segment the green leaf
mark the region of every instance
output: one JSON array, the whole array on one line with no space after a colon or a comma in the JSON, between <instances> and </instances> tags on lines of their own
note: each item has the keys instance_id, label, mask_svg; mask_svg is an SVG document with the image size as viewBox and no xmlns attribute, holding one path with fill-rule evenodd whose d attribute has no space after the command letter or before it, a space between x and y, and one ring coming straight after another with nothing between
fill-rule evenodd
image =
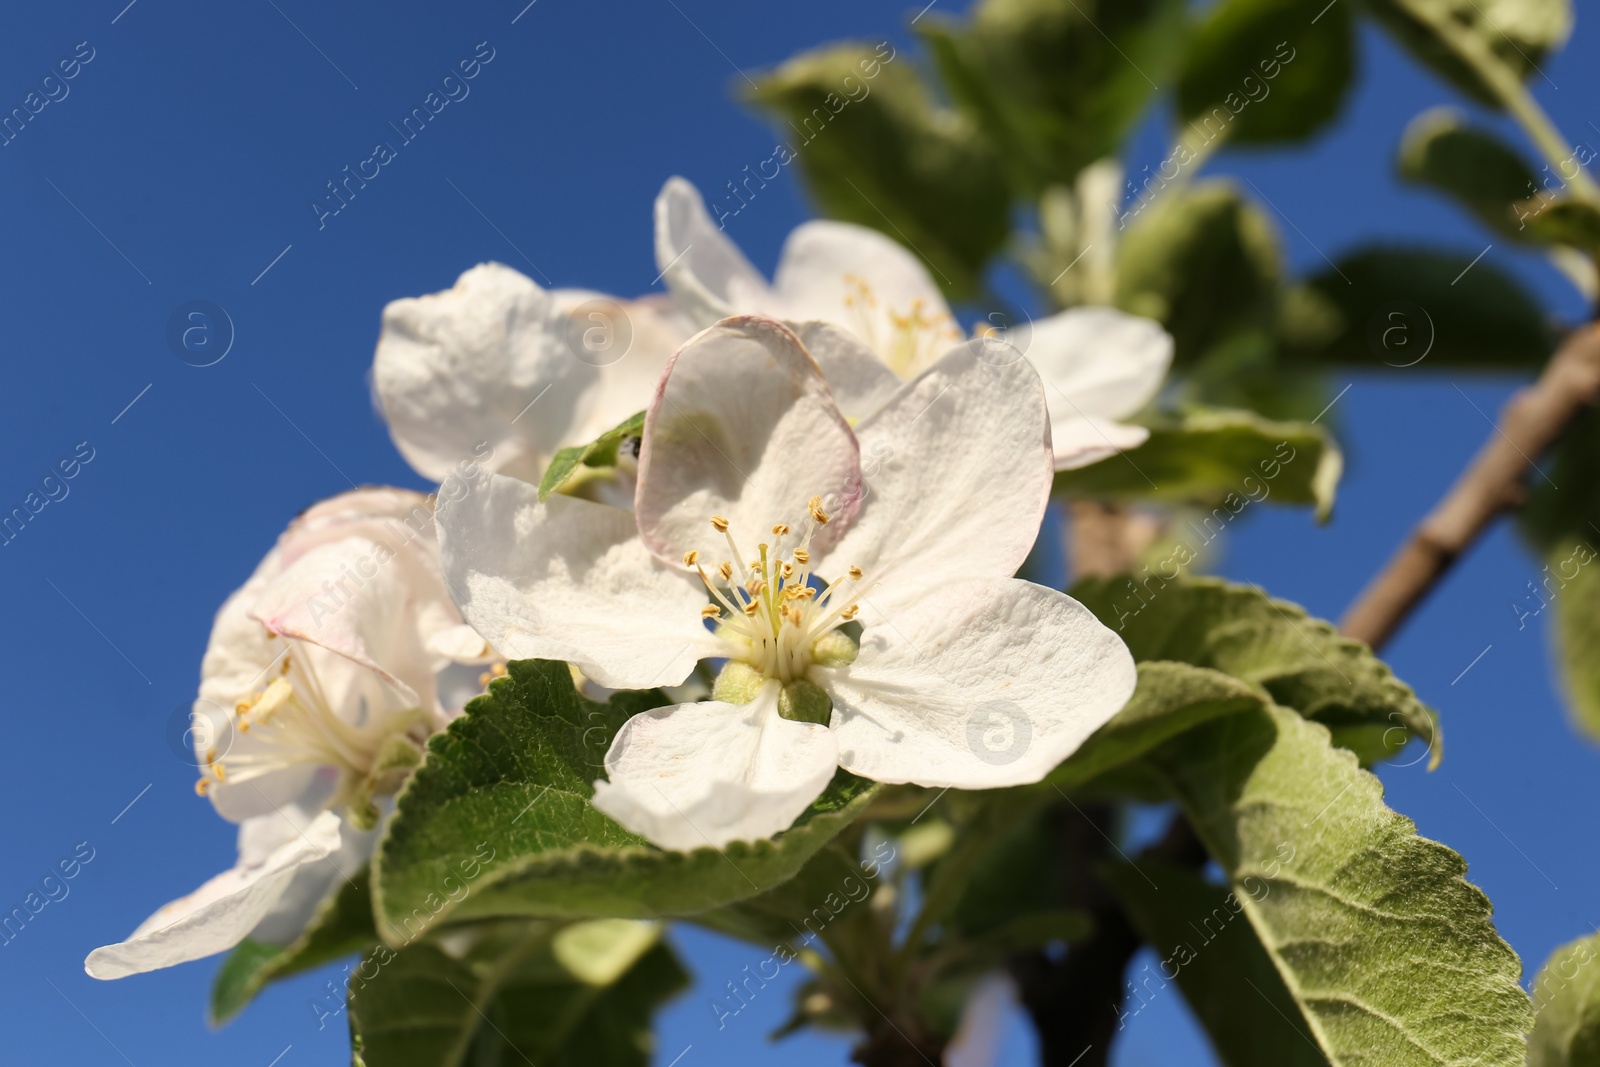
<instances>
[{"instance_id":1,"label":"green leaf","mask_svg":"<svg viewBox=\"0 0 1600 1067\"><path fill-rule=\"evenodd\" d=\"M1209 350L1241 331L1270 327L1276 320L1280 266L1276 229L1261 212L1244 201L1230 183L1213 179L1185 189L1153 189L1146 206L1129 208L1132 222L1123 233L1116 264L1115 304L1124 310L1160 321L1175 338L1175 362L1181 367L1196 364Z\"/></svg>"},{"instance_id":2,"label":"green leaf","mask_svg":"<svg viewBox=\"0 0 1600 1067\"><path fill-rule=\"evenodd\" d=\"M1489 900L1465 879L1466 864L1454 851L1416 835L1414 823L1384 806L1380 781L1359 767L1355 755L1332 744L1327 728L1283 707L1222 718L1149 756L1228 881L1237 902L1334 1067L1377 1064L1500 1067L1521 1066L1532 1012L1518 981L1521 963L1493 927Z\"/></svg>"},{"instance_id":3,"label":"green leaf","mask_svg":"<svg viewBox=\"0 0 1600 1067\"><path fill-rule=\"evenodd\" d=\"M1152 425L1149 439L1143 445L1080 469L1057 473L1053 492L1070 497L1112 499L1155 499L1217 505L1224 525L1254 501L1299 505L1314 504L1319 522L1330 513L1342 467L1342 454L1326 430L1313 424L1273 422L1247 412L1198 410L1168 422Z\"/></svg>"},{"instance_id":4,"label":"green leaf","mask_svg":"<svg viewBox=\"0 0 1600 1067\"><path fill-rule=\"evenodd\" d=\"M1339 113L1352 81L1355 47L1350 4L1335 4L1321 14L1315 26L1308 26L1306 5L1298 0L1224 0L1209 11L1193 35L1178 89L1179 116L1186 121L1199 121L1208 133L1213 123L1236 145L1302 141L1331 122Z\"/></svg>"},{"instance_id":5,"label":"green leaf","mask_svg":"<svg viewBox=\"0 0 1600 1067\"><path fill-rule=\"evenodd\" d=\"M1488 131L1471 127L1457 111L1442 108L1423 113L1409 125L1402 141L1398 166L1403 179L1433 187L1455 198L1494 232L1520 242L1545 245L1569 245L1589 252L1600 246L1600 209L1561 193L1566 184L1552 175L1543 186L1521 156Z\"/></svg>"},{"instance_id":6,"label":"green leaf","mask_svg":"<svg viewBox=\"0 0 1600 1067\"><path fill-rule=\"evenodd\" d=\"M1283 336L1287 356L1305 363L1432 368L1537 369L1553 350L1554 334L1537 304L1515 280L1479 259L1478 252L1450 253L1421 248L1371 247L1342 258L1335 268L1313 277L1295 299L1300 305L1299 321L1286 323ZM1313 316L1321 321L1311 329L1303 328Z\"/></svg>"},{"instance_id":7,"label":"green leaf","mask_svg":"<svg viewBox=\"0 0 1600 1067\"><path fill-rule=\"evenodd\" d=\"M221 1026L242 1011L268 982L309 970L336 959L364 951L380 942L374 925L369 874L365 868L348 881L338 886L321 904L302 935L286 947L245 939L228 955L214 977L209 1015L213 1025Z\"/></svg>"},{"instance_id":8,"label":"green leaf","mask_svg":"<svg viewBox=\"0 0 1600 1067\"><path fill-rule=\"evenodd\" d=\"M1116 154L1159 84L1166 83L1177 60L1185 31L1184 4L1177 0L981 0L965 23L929 12L918 24L950 95L1000 147L1018 192L1035 197L1051 184L1071 184L1085 166Z\"/></svg>"},{"instance_id":9,"label":"green leaf","mask_svg":"<svg viewBox=\"0 0 1600 1067\"><path fill-rule=\"evenodd\" d=\"M641 437L643 430L645 413L641 411L586 445L563 448L556 453L540 482L538 499L542 501L568 481L576 472L580 465L592 468L614 467L617 463L619 447L625 439Z\"/></svg>"},{"instance_id":10,"label":"green leaf","mask_svg":"<svg viewBox=\"0 0 1600 1067\"><path fill-rule=\"evenodd\" d=\"M1535 980L1532 989L1536 1018L1529 1040L1527 1067L1593 1067L1600 1064L1600 967L1591 966L1600 956L1600 933L1568 942L1553 952Z\"/></svg>"},{"instance_id":11,"label":"green leaf","mask_svg":"<svg viewBox=\"0 0 1600 1067\"><path fill-rule=\"evenodd\" d=\"M630 931L612 929L613 959L603 982L573 970L563 961L562 940L573 928L553 932L546 924L535 924L514 933L495 931L481 938L462 956L453 955L428 941L397 952L384 948L365 958L350 982L350 1019L353 1044L363 1067L535 1063L543 1067L645 1067L652 1053L651 1017L656 1007L688 985L688 977L654 929L644 938Z\"/></svg>"},{"instance_id":12,"label":"green leaf","mask_svg":"<svg viewBox=\"0 0 1600 1067\"><path fill-rule=\"evenodd\" d=\"M808 186L822 211L831 217L879 229L925 259L938 280L956 297L976 294L984 265L1005 243L1010 231L1009 195L997 154L975 123L933 103L909 60L886 44L875 50L863 45L841 45L803 54L758 78L759 85L747 95L751 102L784 122L778 164L797 159Z\"/></svg>"},{"instance_id":13,"label":"green leaf","mask_svg":"<svg viewBox=\"0 0 1600 1067\"><path fill-rule=\"evenodd\" d=\"M1528 78L1547 55L1563 46L1571 30L1573 17L1570 0L1363 0L1366 8L1415 57L1482 104L1498 108L1501 98L1485 79L1484 67L1503 72L1506 77Z\"/></svg>"},{"instance_id":14,"label":"green leaf","mask_svg":"<svg viewBox=\"0 0 1600 1067\"><path fill-rule=\"evenodd\" d=\"M688 914L759 893L791 877L819 849L860 815L876 787L843 771L792 828L774 840L683 853L658 850L592 807L593 780L603 774L603 758L617 729L633 715L666 702L658 692L620 694L604 705L578 695L566 664L518 660L442 734L431 739L425 761L404 790L373 866L379 928L391 943L402 942L436 923L496 917L647 917Z\"/></svg>"},{"instance_id":15,"label":"green leaf","mask_svg":"<svg viewBox=\"0 0 1600 1067\"><path fill-rule=\"evenodd\" d=\"M1339 635L1331 623L1310 617L1299 605L1269 598L1258 588L1207 578L1165 580L1147 570L1145 577L1091 578L1079 582L1070 592L1124 639L1137 662L1170 660L1216 670L1260 688L1274 701L1330 728L1339 744L1354 750L1368 763L1395 756L1413 735L1430 744L1434 766L1443 750L1436 717L1363 643Z\"/></svg>"},{"instance_id":16,"label":"green leaf","mask_svg":"<svg viewBox=\"0 0 1600 1067\"><path fill-rule=\"evenodd\" d=\"M1326 1067L1328 1063L1305 1024L1305 1018L1266 949L1256 937L1248 921L1238 921L1244 907L1235 892L1204 880L1197 872L1153 859L1136 864L1104 864L1098 874L1112 887L1131 922L1160 957L1154 969L1146 967L1130 976L1137 995L1126 999L1118 1023L1124 1026L1175 981L1209 1036L1221 1062L1232 1065L1272 1065L1276 1067Z\"/></svg>"}]
</instances>

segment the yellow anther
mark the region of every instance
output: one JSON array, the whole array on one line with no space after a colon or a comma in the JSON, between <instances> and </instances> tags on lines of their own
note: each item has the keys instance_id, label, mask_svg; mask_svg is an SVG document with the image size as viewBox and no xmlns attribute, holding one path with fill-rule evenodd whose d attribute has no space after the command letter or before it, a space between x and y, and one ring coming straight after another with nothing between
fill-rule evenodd
<instances>
[{"instance_id":1,"label":"yellow anther","mask_svg":"<svg viewBox=\"0 0 1600 1067\"><path fill-rule=\"evenodd\" d=\"M700 555L697 550L690 550L684 554L683 559L684 564L688 566L695 566L698 562Z\"/></svg>"},{"instance_id":2,"label":"yellow anther","mask_svg":"<svg viewBox=\"0 0 1600 1067\"><path fill-rule=\"evenodd\" d=\"M725 581L731 580L732 572L732 564L728 561L723 561L717 571Z\"/></svg>"},{"instance_id":3,"label":"yellow anther","mask_svg":"<svg viewBox=\"0 0 1600 1067\"><path fill-rule=\"evenodd\" d=\"M235 714L241 716L250 709L254 701L241 701L236 704L235 710Z\"/></svg>"},{"instance_id":4,"label":"yellow anther","mask_svg":"<svg viewBox=\"0 0 1600 1067\"><path fill-rule=\"evenodd\" d=\"M207 751L205 758L206 763L210 765L215 763L217 758L217 752L215 747L211 747Z\"/></svg>"},{"instance_id":5,"label":"yellow anther","mask_svg":"<svg viewBox=\"0 0 1600 1067\"><path fill-rule=\"evenodd\" d=\"M701 612L702 618L707 619L715 618L720 616L722 610L720 606L716 604L708 604L702 608Z\"/></svg>"},{"instance_id":6,"label":"yellow anther","mask_svg":"<svg viewBox=\"0 0 1600 1067\"><path fill-rule=\"evenodd\" d=\"M840 613L840 618L845 621L849 621L854 619L858 613L859 609L859 605L853 605Z\"/></svg>"},{"instance_id":7,"label":"yellow anther","mask_svg":"<svg viewBox=\"0 0 1600 1067\"><path fill-rule=\"evenodd\" d=\"M754 617L759 609L757 601L751 601L744 606L743 610L746 615L750 617Z\"/></svg>"},{"instance_id":8,"label":"yellow anther","mask_svg":"<svg viewBox=\"0 0 1600 1067\"><path fill-rule=\"evenodd\" d=\"M780 524L773 525L772 530L773 535L782 536L788 534L790 531L790 527L786 524Z\"/></svg>"},{"instance_id":9,"label":"yellow anther","mask_svg":"<svg viewBox=\"0 0 1600 1067\"><path fill-rule=\"evenodd\" d=\"M224 765L219 762L211 764L210 768L215 777L218 782L226 782L226 775Z\"/></svg>"},{"instance_id":10,"label":"yellow anther","mask_svg":"<svg viewBox=\"0 0 1600 1067\"><path fill-rule=\"evenodd\" d=\"M207 796L209 789L209 780L206 778L201 778L195 782L195 791L197 795L203 797Z\"/></svg>"},{"instance_id":11,"label":"yellow anther","mask_svg":"<svg viewBox=\"0 0 1600 1067\"><path fill-rule=\"evenodd\" d=\"M715 515L710 520L711 524L716 531L720 533L726 533L729 528L729 519L719 515Z\"/></svg>"},{"instance_id":12,"label":"yellow anther","mask_svg":"<svg viewBox=\"0 0 1600 1067\"><path fill-rule=\"evenodd\" d=\"M860 581L864 575L862 569L857 566L852 565L848 571L849 577L854 581Z\"/></svg>"},{"instance_id":13,"label":"yellow anther","mask_svg":"<svg viewBox=\"0 0 1600 1067\"><path fill-rule=\"evenodd\" d=\"M285 654L281 670L281 675L286 675L290 672L292 664L292 655Z\"/></svg>"},{"instance_id":14,"label":"yellow anther","mask_svg":"<svg viewBox=\"0 0 1600 1067\"><path fill-rule=\"evenodd\" d=\"M785 561L782 565L782 577L786 579L790 578L794 571L793 565Z\"/></svg>"},{"instance_id":15,"label":"yellow anther","mask_svg":"<svg viewBox=\"0 0 1600 1067\"><path fill-rule=\"evenodd\" d=\"M801 626L803 619L803 615L800 609L796 607L790 609L787 616L788 620L797 627Z\"/></svg>"},{"instance_id":16,"label":"yellow anther","mask_svg":"<svg viewBox=\"0 0 1600 1067\"><path fill-rule=\"evenodd\" d=\"M491 672L497 677L506 676L508 672L506 663L502 661L493 663L490 668Z\"/></svg>"},{"instance_id":17,"label":"yellow anther","mask_svg":"<svg viewBox=\"0 0 1600 1067\"><path fill-rule=\"evenodd\" d=\"M810 500L808 506L811 517L820 524L825 525L829 523L830 519L822 505L822 501L820 496L813 496Z\"/></svg>"},{"instance_id":18,"label":"yellow anther","mask_svg":"<svg viewBox=\"0 0 1600 1067\"><path fill-rule=\"evenodd\" d=\"M803 566L809 564L810 560L810 556L808 551L804 549L797 549L794 553L794 560Z\"/></svg>"}]
</instances>

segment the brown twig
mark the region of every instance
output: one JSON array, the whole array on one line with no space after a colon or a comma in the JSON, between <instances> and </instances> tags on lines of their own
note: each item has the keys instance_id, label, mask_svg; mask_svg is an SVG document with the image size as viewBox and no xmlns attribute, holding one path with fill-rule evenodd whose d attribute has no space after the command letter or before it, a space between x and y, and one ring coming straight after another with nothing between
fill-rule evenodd
<instances>
[{"instance_id":1,"label":"brown twig","mask_svg":"<svg viewBox=\"0 0 1600 1067\"><path fill-rule=\"evenodd\" d=\"M1592 325L1571 333L1536 381L1515 394L1503 409L1499 425L1467 468L1381 572L1373 578L1341 622L1341 631L1376 648L1385 643L1455 562L1501 512L1520 505L1525 496L1524 477L1572 419L1600 395L1600 325Z\"/></svg>"}]
</instances>

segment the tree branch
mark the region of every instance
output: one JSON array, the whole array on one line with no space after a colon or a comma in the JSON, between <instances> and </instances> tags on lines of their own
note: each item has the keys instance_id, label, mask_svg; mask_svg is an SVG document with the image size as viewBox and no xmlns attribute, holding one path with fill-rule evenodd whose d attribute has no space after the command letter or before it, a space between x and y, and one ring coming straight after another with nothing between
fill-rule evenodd
<instances>
[{"instance_id":1,"label":"tree branch","mask_svg":"<svg viewBox=\"0 0 1600 1067\"><path fill-rule=\"evenodd\" d=\"M1376 648L1385 643L1455 562L1501 512L1519 505L1525 497L1524 476L1573 418L1600 395L1600 325L1591 325L1571 333L1534 383L1517 392L1504 407L1499 424L1470 465L1379 574L1374 577L1341 622L1341 631Z\"/></svg>"}]
</instances>

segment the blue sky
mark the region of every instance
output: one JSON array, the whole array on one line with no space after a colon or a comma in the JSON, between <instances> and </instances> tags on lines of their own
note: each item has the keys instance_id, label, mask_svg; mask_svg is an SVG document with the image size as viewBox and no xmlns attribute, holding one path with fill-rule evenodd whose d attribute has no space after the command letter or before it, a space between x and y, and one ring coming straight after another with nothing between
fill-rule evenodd
<instances>
[{"instance_id":1,"label":"blue sky","mask_svg":"<svg viewBox=\"0 0 1600 1067\"><path fill-rule=\"evenodd\" d=\"M18 505L63 458L94 456L0 556L9 743L0 784L0 907L15 907L62 858L93 852L57 900L0 952L5 1062L221 1062L289 1067L348 1062L346 1033L310 1011L328 973L281 985L220 1033L203 1023L213 961L105 985L83 975L81 957L233 861L233 830L192 794L193 773L170 741L191 697L212 614L297 510L356 481L422 486L397 456L369 402L366 381L381 308L389 299L442 289L472 263L497 258L543 281L633 295L651 288L650 202L665 177L680 172L710 191L772 152L772 133L733 99L742 81L802 48L851 36L913 47L904 27L916 7L858 0L777 6L702 0L313 5L293 0L214 5L157 0L72 2L15 10L0 41L0 111L17 106L62 59L80 61L66 91L1 150L0 511ZM1543 619L1520 631L1510 605L1539 570L1505 527L1478 545L1390 648L1393 666L1442 712L1449 746L1442 770L1386 769L1390 803L1467 857L1473 879L1495 900L1500 928L1532 969L1556 944L1595 928L1597 860L1567 830L1592 820L1595 750L1568 730L1549 676ZM1335 617L1480 444L1514 381L1438 374L1422 366L1354 375L1331 416L1350 466L1333 522L1318 528L1304 512L1255 509L1228 544L1222 570ZM1207 171L1248 177L1274 201L1289 262L1307 272L1364 241L1431 238L1476 255L1493 241L1447 204L1396 185L1389 160L1409 117L1455 97L1371 32L1362 40L1360 81L1341 120L1306 152L1221 153ZM843 1040L803 1036L769 1050L763 1038L787 1013L786 992L775 987L719 1032L707 997L750 958L750 950L691 930L678 938L702 984L664 1013L660 1064L843 1061ZM320 218L310 204L463 60L492 54L475 79L337 215ZM1580 23L1571 45L1532 86L1571 138L1600 142L1595 27ZM809 212L791 167L728 226L758 265L771 269L783 236ZM1120 1066L1206 1060L1174 994L1130 1022ZM169 320L194 300L220 306L231 323L232 347L211 367L180 362L167 342ZM1494 241L1484 260L1519 272L1554 314L1581 315L1577 297L1551 269ZM1166 158L1171 140L1156 122L1136 141L1132 169ZM1007 1047L1011 1062L1029 1062L1028 1037L1019 1027Z\"/></svg>"}]
</instances>

